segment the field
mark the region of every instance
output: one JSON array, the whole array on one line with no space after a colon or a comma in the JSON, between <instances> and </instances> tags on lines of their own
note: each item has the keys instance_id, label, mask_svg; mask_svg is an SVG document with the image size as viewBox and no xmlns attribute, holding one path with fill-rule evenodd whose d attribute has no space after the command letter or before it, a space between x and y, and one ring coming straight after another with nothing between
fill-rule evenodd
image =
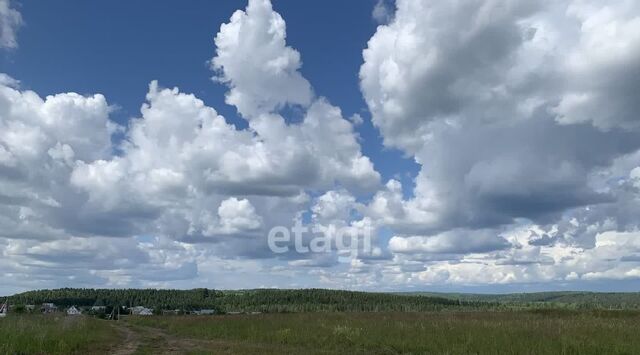
<instances>
[{"instance_id":1,"label":"field","mask_svg":"<svg viewBox=\"0 0 640 355\"><path fill-rule=\"evenodd\" d=\"M118 336L118 331L107 322L87 317L67 317L60 315L28 315L23 316L13 315L0 319L0 354L68 354L73 353L84 354L93 352L102 353L107 353Z\"/></svg>"},{"instance_id":2,"label":"field","mask_svg":"<svg viewBox=\"0 0 640 355\"><path fill-rule=\"evenodd\" d=\"M159 353L182 354L239 354L250 353L273 354L351 354L355 353L370 354L640 354L640 313L636 311L570 310L530 310L526 311L475 311L399 312L291 313L247 315L130 317L117 322L86 318L50 317L24 315L0 320L0 353L75 353L154 354Z\"/></svg>"}]
</instances>

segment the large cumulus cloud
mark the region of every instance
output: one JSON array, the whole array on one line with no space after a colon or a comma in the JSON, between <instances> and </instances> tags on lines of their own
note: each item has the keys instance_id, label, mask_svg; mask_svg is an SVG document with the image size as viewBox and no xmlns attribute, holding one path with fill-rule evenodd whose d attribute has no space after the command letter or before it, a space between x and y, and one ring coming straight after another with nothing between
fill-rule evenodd
<instances>
[{"instance_id":1,"label":"large cumulus cloud","mask_svg":"<svg viewBox=\"0 0 640 355\"><path fill-rule=\"evenodd\" d=\"M302 64L299 52L286 45L286 25L279 13L273 11L270 0L250 1L245 11L238 10L233 15L229 23L222 25L215 39L218 54L211 62L213 69L220 71L216 79L231 86L226 98L227 103L236 106L243 116L249 118L261 113L268 113L277 108L281 108L288 104L308 105L312 98L311 86L298 70Z\"/></svg>"},{"instance_id":2,"label":"large cumulus cloud","mask_svg":"<svg viewBox=\"0 0 640 355\"><path fill-rule=\"evenodd\" d=\"M400 0L394 22L378 28L364 53L365 62L361 69L362 89L373 115L374 122L382 131L386 144L403 149L422 165L415 191L418 207L433 214L433 226L444 228L462 225L500 225L521 217L535 220L574 207L610 201L610 197L590 185L590 175L611 165L614 160L639 149L637 132L633 128L637 119L634 75L638 61L633 59L640 49L633 29L638 21L638 8L631 2L619 1L607 7L584 1L553 3L482 1L440 3ZM621 87L622 94L610 89ZM598 41L605 43L607 47L597 46ZM587 92L584 83L591 85Z\"/></svg>"},{"instance_id":3,"label":"large cumulus cloud","mask_svg":"<svg viewBox=\"0 0 640 355\"><path fill-rule=\"evenodd\" d=\"M638 209L638 191L632 187L632 170L639 165L638 100L638 70L640 10L636 2L623 0L603 3L585 0L552 2L492 1L442 2L398 0L396 13L391 23L379 27L363 52L364 62L360 70L361 88L376 126L380 129L386 146L399 148L421 165L412 197L404 199L398 182L391 180L367 207L368 214L393 227L397 234L389 244L399 259L420 252L438 253L442 244L456 254L483 250L482 273L495 272L496 277L486 280L478 274L479 282L508 282L562 278L569 272L562 266L541 266L537 257L534 268L510 260L495 261L506 256L495 238L487 238L487 229L495 236L508 235L527 224L542 230L530 233L531 244L515 244L513 253L523 248L532 252L552 253L557 244L567 252L576 248L596 248L603 232L614 241L617 233L638 228L638 221L628 215ZM451 256L464 264L437 263L418 277L427 282L462 282L459 272L467 272L468 257ZM573 256L564 254L565 259L555 258L553 263L563 264ZM592 253L592 267L599 254Z\"/></svg>"}]
</instances>

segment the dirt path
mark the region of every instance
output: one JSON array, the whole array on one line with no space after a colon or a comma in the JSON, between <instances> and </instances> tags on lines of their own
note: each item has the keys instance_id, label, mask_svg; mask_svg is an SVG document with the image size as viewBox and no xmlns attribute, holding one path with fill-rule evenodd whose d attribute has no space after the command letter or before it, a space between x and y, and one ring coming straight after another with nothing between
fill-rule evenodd
<instances>
[{"instance_id":1,"label":"dirt path","mask_svg":"<svg viewBox=\"0 0 640 355\"><path fill-rule=\"evenodd\" d=\"M165 331L159 328L135 325L130 324L125 321L120 321L113 324L122 336L108 353L110 354L123 355L130 355L138 353L149 354L160 354L169 355L184 354L196 352L200 353L223 354L244 354L249 353L272 354L294 354L305 353L305 349L290 346L259 344L249 344L242 342L226 340L206 340L178 337L169 334Z\"/></svg>"},{"instance_id":2,"label":"dirt path","mask_svg":"<svg viewBox=\"0 0 640 355\"><path fill-rule=\"evenodd\" d=\"M131 329L128 325L123 322L112 322L113 326L122 334L120 339L118 339L117 344L110 352L111 354L116 355L131 355L135 353L141 344L140 334Z\"/></svg>"},{"instance_id":3,"label":"dirt path","mask_svg":"<svg viewBox=\"0 0 640 355\"><path fill-rule=\"evenodd\" d=\"M203 344L195 340L182 338L177 338L168 334L164 331L158 328L146 327L140 327L138 328L144 332L145 339L149 341L145 345L145 349L151 350L155 354L163 354L170 355L177 354L183 354L189 351L200 350Z\"/></svg>"},{"instance_id":4,"label":"dirt path","mask_svg":"<svg viewBox=\"0 0 640 355\"><path fill-rule=\"evenodd\" d=\"M197 350L202 350L207 349L207 342L193 339L177 338L168 334L164 331L158 328L131 325L124 321L112 322L117 331L121 334L121 338L117 339L117 344L110 350L109 354L122 355L129 355L136 354L137 352L172 355L177 354L183 354Z\"/></svg>"}]
</instances>

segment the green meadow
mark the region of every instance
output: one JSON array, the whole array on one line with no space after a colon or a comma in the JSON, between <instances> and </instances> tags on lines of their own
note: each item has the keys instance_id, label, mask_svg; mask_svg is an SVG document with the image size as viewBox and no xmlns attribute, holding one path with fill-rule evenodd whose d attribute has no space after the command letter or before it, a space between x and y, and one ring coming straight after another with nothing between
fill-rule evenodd
<instances>
[{"instance_id":1,"label":"green meadow","mask_svg":"<svg viewBox=\"0 0 640 355\"><path fill-rule=\"evenodd\" d=\"M5 354L290 354L581 354L640 354L640 313L636 311L578 310L547 310L494 311L379 312L344 312L288 313L200 316L170 316L128 317L116 322L83 317L17 315L0 320L0 353Z\"/></svg>"},{"instance_id":2,"label":"green meadow","mask_svg":"<svg viewBox=\"0 0 640 355\"><path fill-rule=\"evenodd\" d=\"M577 354L640 354L640 313L624 311L523 311L489 312L476 312L376 313L325 313L230 315L207 318L179 317L156 319L135 319L130 322L138 326L160 329L171 337L201 341L194 351L215 353L324 354Z\"/></svg>"},{"instance_id":3,"label":"green meadow","mask_svg":"<svg viewBox=\"0 0 640 355\"><path fill-rule=\"evenodd\" d=\"M108 353L113 343L117 341L118 331L107 322L88 317L67 317L59 313L58 315L10 315L5 318L0 319L0 354L71 354Z\"/></svg>"},{"instance_id":4,"label":"green meadow","mask_svg":"<svg viewBox=\"0 0 640 355\"><path fill-rule=\"evenodd\" d=\"M225 291L201 289L191 290L124 290L61 289L32 291L8 297L15 310L0 320L0 354L340 354L640 354L640 293L609 293L561 292L497 295L418 293L401 294L359 292L317 289L297 290L251 290ZM26 312L26 305L37 305L51 301L63 310L72 305L87 309L94 305L105 305L108 313L115 308L126 309L131 306L142 305L155 309L154 316L122 316L119 321L106 320L106 315L87 312L81 316L67 316L62 312L46 315ZM218 314L205 316L188 315L198 309L212 309ZM163 310L176 310L177 315L159 315Z\"/></svg>"}]
</instances>

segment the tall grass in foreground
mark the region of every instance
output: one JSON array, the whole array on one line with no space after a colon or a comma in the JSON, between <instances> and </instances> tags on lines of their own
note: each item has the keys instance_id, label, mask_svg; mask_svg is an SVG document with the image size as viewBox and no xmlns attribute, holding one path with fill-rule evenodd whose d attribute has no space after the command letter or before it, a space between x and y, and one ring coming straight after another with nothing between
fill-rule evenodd
<instances>
[{"instance_id":1,"label":"tall grass in foreground","mask_svg":"<svg viewBox=\"0 0 640 355\"><path fill-rule=\"evenodd\" d=\"M250 346L253 351L260 349L260 353L329 353L396 354L400 353L425 354L640 354L640 314L636 312L603 312L545 311L490 312L374 313L326 313L233 315L210 317L172 317L141 319L131 319L135 324L160 328L175 337L208 340L215 349L215 344L224 344L224 353L241 353Z\"/></svg>"},{"instance_id":2,"label":"tall grass in foreground","mask_svg":"<svg viewBox=\"0 0 640 355\"><path fill-rule=\"evenodd\" d=\"M107 322L85 317L66 317L62 315L12 315L0 320L0 354L86 354L102 352L106 351L111 343L117 340L117 332Z\"/></svg>"}]
</instances>

